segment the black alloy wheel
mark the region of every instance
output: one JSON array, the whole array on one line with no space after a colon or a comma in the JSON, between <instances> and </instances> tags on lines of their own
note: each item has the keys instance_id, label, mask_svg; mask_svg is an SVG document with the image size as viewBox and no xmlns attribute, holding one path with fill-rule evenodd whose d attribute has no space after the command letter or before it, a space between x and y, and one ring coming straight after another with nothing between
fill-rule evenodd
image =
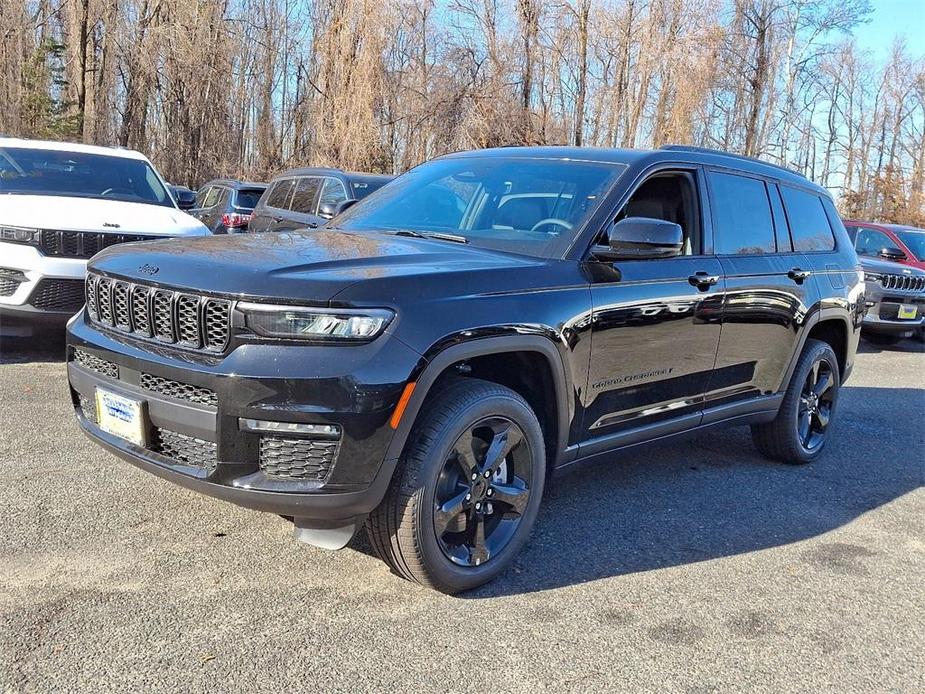
<instances>
[{"instance_id":1,"label":"black alloy wheel","mask_svg":"<svg viewBox=\"0 0 925 694\"><path fill-rule=\"evenodd\" d=\"M788 385L776 416L773 420L751 425L753 441L761 453L767 457L790 464L805 464L813 461L821 455L828 439L835 414L841 382L839 362L831 345L821 340L810 338L806 342Z\"/></svg>"},{"instance_id":2,"label":"black alloy wheel","mask_svg":"<svg viewBox=\"0 0 925 694\"><path fill-rule=\"evenodd\" d=\"M527 541L538 514L546 476L546 443L539 420L523 396L504 385L466 377L438 387L422 407L385 498L367 519L367 533L378 555L400 576L448 594L473 589L506 572Z\"/></svg>"},{"instance_id":3,"label":"black alloy wheel","mask_svg":"<svg viewBox=\"0 0 925 694\"><path fill-rule=\"evenodd\" d=\"M831 365L821 356L813 364L805 380L800 397L800 406L798 412L798 432L801 443L806 450L811 452L820 446L824 441L826 430L830 423L835 392L836 378Z\"/></svg>"},{"instance_id":4,"label":"black alloy wheel","mask_svg":"<svg viewBox=\"0 0 925 694\"><path fill-rule=\"evenodd\" d=\"M519 528L531 491L526 480L530 478L533 458L523 432L517 424L504 417L489 417L478 422L458 438L445 462L439 477L435 496L433 525L441 550L455 564L470 567L484 564L503 551Z\"/></svg>"}]
</instances>

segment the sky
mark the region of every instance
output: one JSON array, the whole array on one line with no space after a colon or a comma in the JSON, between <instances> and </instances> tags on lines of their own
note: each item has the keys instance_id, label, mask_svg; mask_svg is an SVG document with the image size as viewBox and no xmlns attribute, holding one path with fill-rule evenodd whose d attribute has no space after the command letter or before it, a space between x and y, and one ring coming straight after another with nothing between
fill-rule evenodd
<instances>
[{"instance_id":1,"label":"sky","mask_svg":"<svg viewBox=\"0 0 925 694\"><path fill-rule=\"evenodd\" d=\"M904 35L909 53L914 56L925 56L925 0L871 0L873 11L871 22L855 29L854 33L859 47L871 51L874 57L880 60L887 59L894 39L897 34Z\"/></svg>"}]
</instances>

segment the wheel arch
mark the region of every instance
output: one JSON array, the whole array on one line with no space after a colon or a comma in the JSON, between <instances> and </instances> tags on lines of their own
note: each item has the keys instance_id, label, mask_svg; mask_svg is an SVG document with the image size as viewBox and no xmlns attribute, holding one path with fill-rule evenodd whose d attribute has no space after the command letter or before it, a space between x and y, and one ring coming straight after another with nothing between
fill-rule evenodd
<instances>
[{"instance_id":1,"label":"wheel arch","mask_svg":"<svg viewBox=\"0 0 925 694\"><path fill-rule=\"evenodd\" d=\"M846 311L828 308L819 308L808 318L801 332L797 348L791 358L790 364L780 387L781 392L785 391L792 377L808 339L819 339L830 344L837 357L840 375L842 382L846 379L846 369L849 364L849 347L851 343L850 337L852 329L850 317Z\"/></svg>"},{"instance_id":2,"label":"wheel arch","mask_svg":"<svg viewBox=\"0 0 925 694\"><path fill-rule=\"evenodd\" d=\"M441 382L455 373L458 365L466 365L470 370L464 369L463 377L469 375L510 387L520 393L534 409L547 437L547 464L550 468L563 459L568 440L570 406L568 401L569 385L564 364L557 346L551 339L537 335L512 335L481 338L450 346L437 353L414 379L415 386L387 451L386 460L392 461L400 458L414 425L428 396L439 388ZM499 366L521 358L537 359L546 367L551 383L552 403L546 402L546 398L536 392L526 392L512 384L512 378L501 376L503 370L486 368L496 359ZM539 378L540 394L545 386L542 374ZM548 439L550 433L554 437L551 443Z\"/></svg>"}]
</instances>

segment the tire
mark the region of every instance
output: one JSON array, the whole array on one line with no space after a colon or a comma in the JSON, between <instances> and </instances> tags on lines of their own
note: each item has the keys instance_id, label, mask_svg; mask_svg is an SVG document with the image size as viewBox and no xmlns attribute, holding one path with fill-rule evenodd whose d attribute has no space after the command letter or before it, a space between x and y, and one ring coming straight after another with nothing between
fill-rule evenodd
<instances>
[{"instance_id":1,"label":"tire","mask_svg":"<svg viewBox=\"0 0 925 694\"><path fill-rule=\"evenodd\" d=\"M373 549L399 576L450 595L482 585L505 571L526 542L535 521L544 487L546 466L544 438L536 416L522 396L504 386L475 379L463 379L448 386L429 399L414 427L383 503L369 516L366 527Z\"/></svg>"},{"instance_id":2,"label":"tire","mask_svg":"<svg viewBox=\"0 0 925 694\"><path fill-rule=\"evenodd\" d=\"M816 460L823 452L836 411L841 382L837 358L829 343L814 339L808 339L795 369L776 418L770 422L752 425L751 430L754 444L764 456L782 462L792 464L805 464ZM824 388L826 374L831 375L831 384ZM816 398L809 398L809 390L814 392Z\"/></svg>"},{"instance_id":3,"label":"tire","mask_svg":"<svg viewBox=\"0 0 925 694\"><path fill-rule=\"evenodd\" d=\"M864 338L873 344L885 346L890 346L898 344L904 339L904 335L899 335L887 333L865 333Z\"/></svg>"}]
</instances>

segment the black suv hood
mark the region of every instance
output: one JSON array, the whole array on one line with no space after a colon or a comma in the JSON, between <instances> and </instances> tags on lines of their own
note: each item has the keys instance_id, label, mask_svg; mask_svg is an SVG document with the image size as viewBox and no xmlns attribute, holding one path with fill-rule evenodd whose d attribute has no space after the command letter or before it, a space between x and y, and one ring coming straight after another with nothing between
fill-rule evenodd
<instances>
[{"instance_id":1,"label":"black suv hood","mask_svg":"<svg viewBox=\"0 0 925 694\"><path fill-rule=\"evenodd\" d=\"M234 235L125 244L112 247L94 257L90 264L91 269L145 283L221 294L265 298L300 300L318 303L327 302L347 288L362 283L376 284L381 291L391 278L416 279L426 276L501 270L540 266L543 261L442 241L370 232L319 231Z\"/></svg>"}]
</instances>

